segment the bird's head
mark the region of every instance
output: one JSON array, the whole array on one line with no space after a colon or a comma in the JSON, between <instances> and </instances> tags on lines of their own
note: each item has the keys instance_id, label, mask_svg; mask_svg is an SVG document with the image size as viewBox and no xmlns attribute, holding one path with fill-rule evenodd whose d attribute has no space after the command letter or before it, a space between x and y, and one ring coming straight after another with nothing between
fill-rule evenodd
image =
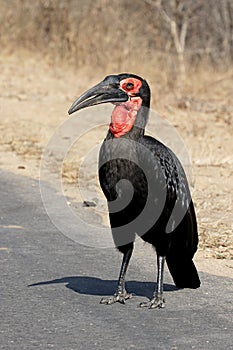
<instances>
[{"instance_id":1,"label":"bird's head","mask_svg":"<svg viewBox=\"0 0 233 350\"><path fill-rule=\"evenodd\" d=\"M110 126L109 128L112 134L116 137L120 137L128 132L135 126L144 129L145 125L147 121L148 111L150 104L150 90L149 86L145 80L138 76L133 74L124 73L117 75L109 75L101 82L85 92L73 103L68 112L70 114L87 107L99 104L108 103L108 102L113 103L115 107L112 113Z\"/></svg>"}]
</instances>

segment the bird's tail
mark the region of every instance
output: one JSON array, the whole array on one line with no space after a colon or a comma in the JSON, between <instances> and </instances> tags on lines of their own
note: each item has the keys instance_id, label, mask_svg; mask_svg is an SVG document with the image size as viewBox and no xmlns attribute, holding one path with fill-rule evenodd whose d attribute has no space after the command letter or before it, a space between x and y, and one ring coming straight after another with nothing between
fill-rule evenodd
<instances>
[{"instance_id":1,"label":"bird's tail","mask_svg":"<svg viewBox=\"0 0 233 350\"><path fill-rule=\"evenodd\" d=\"M166 257L166 261L170 272L173 278L175 285L180 288L192 288L194 289L200 287L200 281L197 270L191 258L185 258L181 256L180 257L170 256L169 255Z\"/></svg>"}]
</instances>

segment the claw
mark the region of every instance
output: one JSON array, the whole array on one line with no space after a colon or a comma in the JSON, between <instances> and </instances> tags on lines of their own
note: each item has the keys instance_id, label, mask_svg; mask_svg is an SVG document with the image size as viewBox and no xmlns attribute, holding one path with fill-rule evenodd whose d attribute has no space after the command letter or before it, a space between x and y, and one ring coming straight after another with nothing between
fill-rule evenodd
<instances>
[{"instance_id":1,"label":"claw","mask_svg":"<svg viewBox=\"0 0 233 350\"><path fill-rule=\"evenodd\" d=\"M125 304L125 302L127 299L131 299L133 296L133 294L125 292L123 293L116 293L111 297L105 297L100 300L100 304L103 304L110 305L115 303L118 302L122 304Z\"/></svg>"},{"instance_id":2,"label":"claw","mask_svg":"<svg viewBox=\"0 0 233 350\"><path fill-rule=\"evenodd\" d=\"M150 300L146 302L143 302L139 304L139 307L144 308L154 309L155 308L164 308L165 306L165 299L160 296L156 296L154 297Z\"/></svg>"}]
</instances>

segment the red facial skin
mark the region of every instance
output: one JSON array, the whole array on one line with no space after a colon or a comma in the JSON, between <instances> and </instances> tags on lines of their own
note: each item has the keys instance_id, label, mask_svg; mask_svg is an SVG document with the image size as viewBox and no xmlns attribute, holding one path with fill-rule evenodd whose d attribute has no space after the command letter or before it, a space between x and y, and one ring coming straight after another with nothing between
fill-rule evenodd
<instances>
[{"instance_id":1,"label":"red facial skin","mask_svg":"<svg viewBox=\"0 0 233 350\"><path fill-rule=\"evenodd\" d=\"M135 78L128 78L120 81L120 87L123 91L127 93L129 97L129 100L123 103L117 104L112 113L111 119L111 123L109 128L114 137L118 138L131 130L135 122L137 115L138 110L141 108L142 101L141 97L134 95L138 93L142 83L141 81Z\"/></svg>"}]
</instances>

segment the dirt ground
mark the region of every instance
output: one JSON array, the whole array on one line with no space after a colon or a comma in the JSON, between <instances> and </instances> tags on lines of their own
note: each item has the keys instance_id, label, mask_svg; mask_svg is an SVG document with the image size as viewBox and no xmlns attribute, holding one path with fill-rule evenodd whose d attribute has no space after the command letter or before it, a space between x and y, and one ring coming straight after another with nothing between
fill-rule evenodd
<instances>
[{"instance_id":1,"label":"dirt ground","mask_svg":"<svg viewBox=\"0 0 233 350\"><path fill-rule=\"evenodd\" d=\"M156 109L162 120L167 120L178 132L186 147L191 158L192 172L192 191L197 213L200 239L199 250L196 257L199 270L216 274L233 277L233 237L232 233L233 225L232 221L233 165L233 106L232 102L233 86L233 72L213 77L212 82L204 77L199 85L198 80L186 88L187 92L179 98L169 91L156 90L156 79L151 83L152 93L152 108ZM54 66L38 57L27 55L0 57L0 69L1 73L0 92L1 133L0 138L1 167L11 172L33 178L38 179L39 175L41 154L57 128L62 123L67 119L67 111L74 100L78 95L102 79L102 76L95 76L92 80L76 74L75 70L68 67ZM102 125L97 128L98 122L93 112L93 125L94 129L90 131L90 135L83 134L79 141L78 148L74 145L64 160L62 170L65 192L73 202L81 200L74 189L77 180L79 166L85 157L85 151L98 144L105 134L107 127ZM85 185L90 196L89 200L95 201L91 194L99 191L95 172L85 172L89 165L84 163L83 169L84 173L82 181ZM79 129L85 128L86 118L80 118L78 122ZM156 123L150 123L150 131L156 135ZM51 171L56 171L56 167L51 162ZM107 115L104 123L109 123ZM103 215L103 222L107 222Z\"/></svg>"}]
</instances>

